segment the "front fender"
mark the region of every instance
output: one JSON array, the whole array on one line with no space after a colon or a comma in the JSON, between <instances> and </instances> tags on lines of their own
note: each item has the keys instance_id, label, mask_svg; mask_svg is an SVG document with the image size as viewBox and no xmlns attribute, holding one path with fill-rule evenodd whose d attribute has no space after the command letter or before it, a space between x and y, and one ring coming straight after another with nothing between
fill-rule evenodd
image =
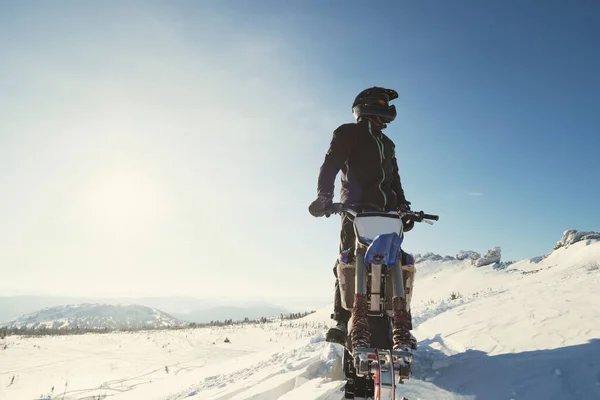
<instances>
[{"instance_id":1,"label":"front fender","mask_svg":"<svg viewBox=\"0 0 600 400\"><path fill-rule=\"evenodd\" d=\"M388 270L397 265L400 260L401 246L403 239L401 236L396 233L390 233L376 236L366 251L364 260L366 268L369 268L371 263L384 264Z\"/></svg>"}]
</instances>

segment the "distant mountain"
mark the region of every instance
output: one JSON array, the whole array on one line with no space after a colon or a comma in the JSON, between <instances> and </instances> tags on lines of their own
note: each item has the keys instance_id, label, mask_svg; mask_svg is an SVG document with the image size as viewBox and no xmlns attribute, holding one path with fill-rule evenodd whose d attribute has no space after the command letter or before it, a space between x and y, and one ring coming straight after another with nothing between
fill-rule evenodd
<instances>
[{"instance_id":1,"label":"distant mountain","mask_svg":"<svg viewBox=\"0 0 600 400\"><path fill-rule=\"evenodd\" d=\"M63 329L75 328L88 329L131 329L176 327L186 325L186 323L157 309L139 305L111 304L78 304L46 308L37 312L25 315L3 326L11 328L21 328L36 329L40 328Z\"/></svg>"},{"instance_id":2,"label":"distant mountain","mask_svg":"<svg viewBox=\"0 0 600 400\"><path fill-rule=\"evenodd\" d=\"M17 318L25 314L29 314L41 309L51 307L68 304L73 304L91 302L105 302L97 300L96 301L84 299L66 297L52 296L8 296L4 297L0 297L0 324L15 320Z\"/></svg>"},{"instance_id":3,"label":"distant mountain","mask_svg":"<svg viewBox=\"0 0 600 400\"><path fill-rule=\"evenodd\" d=\"M222 321L226 319L241 320L245 318L256 319L263 317L279 316L282 314L287 314L290 312L283 308L264 304L262 305L258 304L250 307L222 306L217 306L193 310L187 313L179 313L173 312L172 315L185 321L201 323L213 321Z\"/></svg>"},{"instance_id":4,"label":"distant mountain","mask_svg":"<svg viewBox=\"0 0 600 400\"><path fill-rule=\"evenodd\" d=\"M256 301L229 299L222 299L167 296L163 297L115 298L72 297L62 296L10 296L4 297L0 296L0 323L12 321L25 314L32 313L44 308L62 306L69 304L81 304L85 303L102 304L137 304L161 310L173 316L193 322L205 322L213 320L252 318L258 318L262 316L285 314L290 313L288 309L262 301ZM295 306L292 311L303 311L327 304L327 299L315 305L309 302L300 306ZM245 304L241 308L239 304Z\"/></svg>"}]
</instances>

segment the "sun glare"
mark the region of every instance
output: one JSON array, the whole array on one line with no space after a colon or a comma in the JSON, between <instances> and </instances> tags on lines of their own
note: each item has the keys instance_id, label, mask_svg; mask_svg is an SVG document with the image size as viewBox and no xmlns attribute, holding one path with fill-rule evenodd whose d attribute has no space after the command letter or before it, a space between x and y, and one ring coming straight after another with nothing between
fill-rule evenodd
<instances>
[{"instance_id":1,"label":"sun glare","mask_svg":"<svg viewBox=\"0 0 600 400\"><path fill-rule=\"evenodd\" d=\"M160 211L161 206L158 190L151 180L141 174L125 170L116 170L101 176L91 181L84 191L81 218L91 225L90 228L102 231L118 237L126 237L142 233L153 224Z\"/></svg>"}]
</instances>

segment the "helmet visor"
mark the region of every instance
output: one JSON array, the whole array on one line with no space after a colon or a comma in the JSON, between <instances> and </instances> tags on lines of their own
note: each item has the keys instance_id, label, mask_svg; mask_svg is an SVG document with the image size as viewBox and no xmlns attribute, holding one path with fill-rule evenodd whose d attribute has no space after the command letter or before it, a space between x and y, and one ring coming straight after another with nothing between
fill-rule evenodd
<instances>
[{"instance_id":1,"label":"helmet visor","mask_svg":"<svg viewBox=\"0 0 600 400\"><path fill-rule=\"evenodd\" d=\"M379 105L387 107L389 106L389 96L386 95L388 94L382 93L378 93L372 95L365 98L361 101L358 103L361 103L371 105Z\"/></svg>"}]
</instances>

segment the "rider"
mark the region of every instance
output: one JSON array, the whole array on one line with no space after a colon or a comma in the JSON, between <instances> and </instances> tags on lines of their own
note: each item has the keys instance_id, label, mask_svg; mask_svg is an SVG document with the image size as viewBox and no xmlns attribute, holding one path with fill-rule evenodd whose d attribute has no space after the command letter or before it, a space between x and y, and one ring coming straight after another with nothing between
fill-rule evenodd
<instances>
[{"instance_id":1,"label":"rider","mask_svg":"<svg viewBox=\"0 0 600 400\"><path fill-rule=\"evenodd\" d=\"M359 93L351 107L356 123L343 124L335 130L318 177L318 198L309 205L309 212L316 217L325 216L334 196L334 183L338 172L342 170L341 181L341 203L359 212L365 210L398 211L405 212L410 210L410 203L406 200L399 176L394 142L381 131L396 118L396 108L388 103L398 97L397 91L380 87L372 87ZM326 340L343 343L347 334L350 312L342 307L339 284L336 277L335 287L334 312L332 316L337 325L328 331ZM340 252L347 250L349 255L354 256L355 233L352 221L346 216L342 216ZM404 231L412 229L412 224L406 224ZM333 271L337 278L336 267Z\"/></svg>"}]
</instances>

